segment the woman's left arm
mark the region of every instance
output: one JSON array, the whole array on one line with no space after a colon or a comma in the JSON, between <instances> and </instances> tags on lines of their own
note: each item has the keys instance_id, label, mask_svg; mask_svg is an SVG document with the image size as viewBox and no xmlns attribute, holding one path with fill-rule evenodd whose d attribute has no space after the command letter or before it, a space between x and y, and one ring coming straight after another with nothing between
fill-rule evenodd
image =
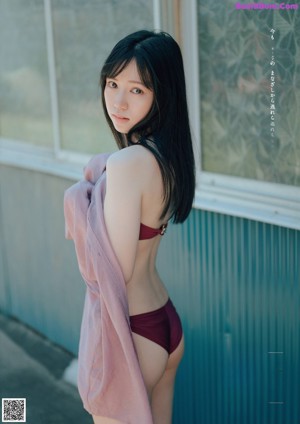
<instances>
[{"instance_id":1,"label":"woman's left arm","mask_svg":"<svg viewBox=\"0 0 300 424\"><path fill-rule=\"evenodd\" d=\"M134 267L139 236L141 211L141 206L143 179L141 163L139 159L139 155L134 154L133 149L129 148L119 151L108 158L106 166L106 194L104 204L104 217L109 237L113 248L122 270L126 284L131 279ZM129 149L131 150L129 155Z\"/></svg>"}]
</instances>

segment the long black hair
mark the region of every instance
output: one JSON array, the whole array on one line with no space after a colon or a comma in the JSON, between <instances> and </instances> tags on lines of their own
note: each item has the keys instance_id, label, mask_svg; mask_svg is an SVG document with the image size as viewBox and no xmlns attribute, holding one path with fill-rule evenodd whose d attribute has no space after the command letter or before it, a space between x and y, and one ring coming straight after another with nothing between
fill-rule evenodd
<instances>
[{"instance_id":1,"label":"long black hair","mask_svg":"<svg viewBox=\"0 0 300 424\"><path fill-rule=\"evenodd\" d=\"M174 223L182 223L187 217L191 209L195 190L195 167L187 104L183 62L180 48L174 39L166 32L156 32L141 30L127 36L117 43L106 60L101 72L100 82L103 108L108 123L120 149L136 143L132 142L133 134L138 135L138 143L149 149L156 157L161 171L164 187L164 207L160 219L170 216ZM153 91L154 99L152 106L146 117L139 122L125 135L118 132L115 128L107 112L104 95L106 79L116 77L132 60L136 61L138 71L144 85Z\"/></svg>"}]
</instances>

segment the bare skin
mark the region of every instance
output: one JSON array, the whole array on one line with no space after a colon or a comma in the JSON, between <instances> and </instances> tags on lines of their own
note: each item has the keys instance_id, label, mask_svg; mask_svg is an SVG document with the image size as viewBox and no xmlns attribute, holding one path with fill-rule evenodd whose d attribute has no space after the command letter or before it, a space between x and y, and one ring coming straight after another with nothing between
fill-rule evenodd
<instances>
[{"instance_id":1,"label":"bare skin","mask_svg":"<svg viewBox=\"0 0 300 424\"><path fill-rule=\"evenodd\" d=\"M126 424L122 422L117 420L112 419L105 417L97 416L93 415L92 417L93 417L94 424Z\"/></svg>"},{"instance_id":2,"label":"bare skin","mask_svg":"<svg viewBox=\"0 0 300 424\"><path fill-rule=\"evenodd\" d=\"M127 293L130 316L155 310L165 305L168 299L168 293L156 269L156 258L161 236L146 240L139 240L140 223L158 229L164 222L159 219L163 208L163 184L160 170L157 161L150 151L140 145L134 145L116 152L109 157L106 167L106 195L104 205L104 211L105 221L110 240L120 264L127 287ZM176 372L184 352L184 342L183 337L179 345L171 355L159 345L133 332L133 338L137 352L140 366L152 411L154 424L171 424L174 387ZM153 93L142 84L134 60L115 78L107 79L104 93L107 109L116 129L126 134L134 124L140 121L148 112L153 101ZM124 424L119 421L93 415L94 424Z\"/></svg>"},{"instance_id":3,"label":"bare skin","mask_svg":"<svg viewBox=\"0 0 300 424\"><path fill-rule=\"evenodd\" d=\"M107 191L104 206L105 220L112 245L119 260L126 281L130 316L151 311L161 307L167 302L168 293L156 270L155 261L161 237L160 236L147 240L138 241L140 222L157 229L164 223L159 220L162 209L162 202L163 188L160 170L154 156L145 148L139 145L123 149L113 154L109 159L107 165ZM177 349L171 355L159 345L133 332L133 337L136 348L141 369L148 395L152 411L154 424L171 424L174 387L177 369L183 355L184 343L183 337ZM93 416L94 423L99 424L119 423L119 421Z\"/></svg>"}]
</instances>

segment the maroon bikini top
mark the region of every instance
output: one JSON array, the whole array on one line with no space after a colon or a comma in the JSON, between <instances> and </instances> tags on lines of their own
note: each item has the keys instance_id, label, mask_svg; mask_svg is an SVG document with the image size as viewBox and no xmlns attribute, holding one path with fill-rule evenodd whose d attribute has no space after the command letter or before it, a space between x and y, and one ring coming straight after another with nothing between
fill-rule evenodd
<instances>
[{"instance_id":1,"label":"maroon bikini top","mask_svg":"<svg viewBox=\"0 0 300 424\"><path fill-rule=\"evenodd\" d=\"M160 228L156 229L152 228L141 223L140 226L139 240L151 239L152 238L158 235L164 235L166 231L167 227L168 224L163 224Z\"/></svg>"}]
</instances>

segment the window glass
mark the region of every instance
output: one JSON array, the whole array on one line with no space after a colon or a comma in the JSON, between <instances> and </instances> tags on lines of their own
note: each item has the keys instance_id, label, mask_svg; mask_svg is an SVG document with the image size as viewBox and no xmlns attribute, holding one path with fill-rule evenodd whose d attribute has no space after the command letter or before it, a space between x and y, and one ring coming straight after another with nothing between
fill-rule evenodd
<instances>
[{"instance_id":1,"label":"window glass","mask_svg":"<svg viewBox=\"0 0 300 424\"><path fill-rule=\"evenodd\" d=\"M62 149L88 153L111 150L116 146L102 112L100 90L98 85L100 70L105 59L117 41L126 35L136 30L143 29L153 29L153 6L152 1L144 0L52 0L52 10L55 56L57 75L59 110L61 145Z\"/></svg>"},{"instance_id":2,"label":"window glass","mask_svg":"<svg viewBox=\"0 0 300 424\"><path fill-rule=\"evenodd\" d=\"M198 12L200 75L202 169L205 171L296 186L300 186L300 47L300 7L296 10L292 9L294 2L288 2L284 4L290 6L290 10L236 9L236 0L222 1L198 0Z\"/></svg>"},{"instance_id":3,"label":"window glass","mask_svg":"<svg viewBox=\"0 0 300 424\"><path fill-rule=\"evenodd\" d=\"M52 146L53 142L49 84L45 28L44 8L43 0L1 0L0 5L0 99L0 135L6 138L15 139L45 146Z\"/></svg>"}]
</instances>

